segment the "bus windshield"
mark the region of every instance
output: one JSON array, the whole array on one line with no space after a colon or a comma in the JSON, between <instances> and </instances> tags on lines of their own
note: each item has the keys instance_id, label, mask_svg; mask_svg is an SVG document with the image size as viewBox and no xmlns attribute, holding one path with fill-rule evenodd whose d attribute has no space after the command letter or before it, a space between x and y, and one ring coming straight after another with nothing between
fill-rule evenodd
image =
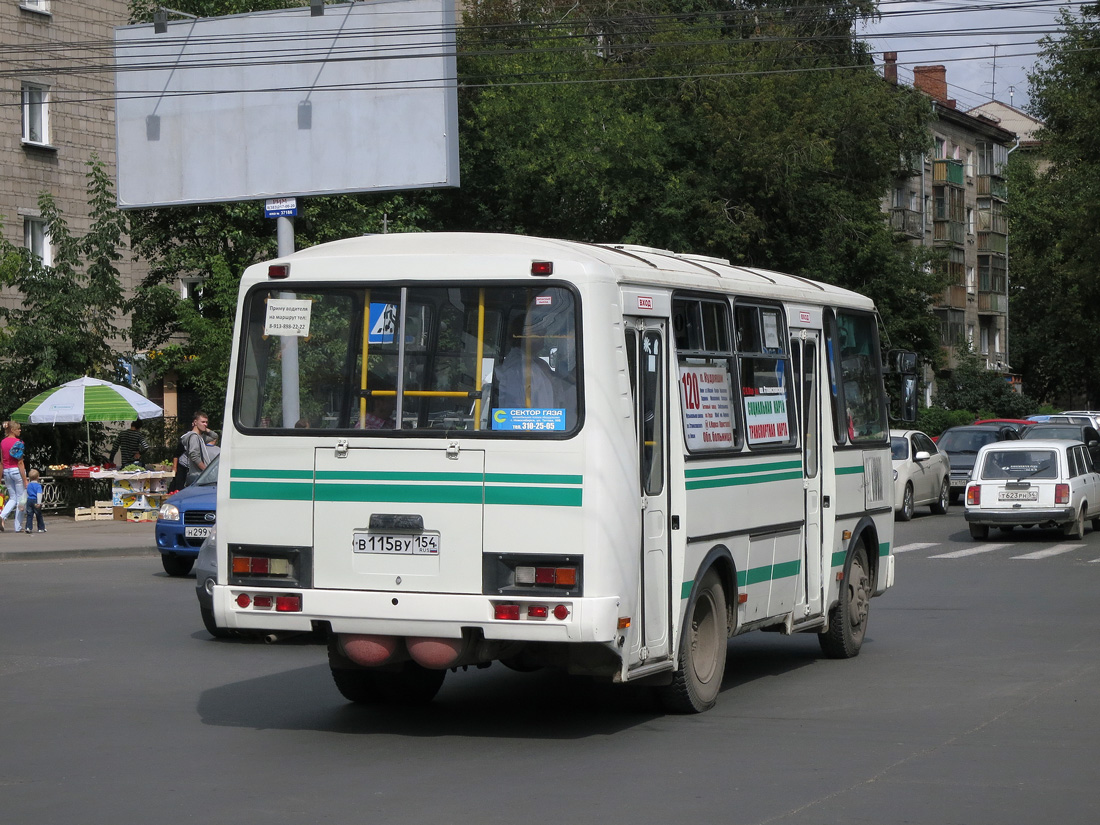
<instances>
[{"instance_id":1,"label":"bus windshield","mask_svg":"<svg viewBox=\"0 0 1100 825\"><path fill-rule=\"evenodd\" d=\"M376 430L378 435L416 429L444 433L455 430L562 438L579 427L579 354L577 302L569 288L543 283L536 287L491 285L383 287L312 287L305 291L286 284L255 289L247 296L235 415L239 429L280 429L292 434L303 429Z\"/></svg>"}]
</instances>

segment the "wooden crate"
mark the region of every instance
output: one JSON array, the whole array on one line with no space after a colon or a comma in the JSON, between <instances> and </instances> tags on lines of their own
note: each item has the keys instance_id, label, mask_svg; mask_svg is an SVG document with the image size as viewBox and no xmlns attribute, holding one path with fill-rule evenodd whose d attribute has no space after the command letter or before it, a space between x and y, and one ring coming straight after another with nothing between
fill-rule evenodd
<instances>
[{"instance_id":1,"label":"wooden crate","mask_svg":"<svg viewBox=\"0 0 1100 825\"><path fill-rule=\"evenodd\" d=\"M96 513L95 508L83 507L76 507L74 510L74 519L77 522L92 521L96 520Z\"/></svg>"}]
</instances>

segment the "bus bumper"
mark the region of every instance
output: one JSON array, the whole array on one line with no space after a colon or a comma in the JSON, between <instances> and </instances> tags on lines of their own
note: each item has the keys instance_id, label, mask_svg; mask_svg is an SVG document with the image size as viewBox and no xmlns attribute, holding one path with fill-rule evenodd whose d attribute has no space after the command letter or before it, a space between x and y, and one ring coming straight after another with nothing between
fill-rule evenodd
<instances>
[{"instance_id":1,"label":"bus bumper","mask_svg":"<svg viewBox=\"0 0 1100 825\"><path fill-rule=\"evenodd\" d=\"M311 631L314 622L327 622L334 633L449 638L462 638L464 628L478 628L487 640L558 642L612 642L617 636L620 600L617 596L561 599L500 597L477 595L349 591L313 589L295 590L216 585L213 596L217 624L238 630ZM299 595L301 611L277 612L273 606L257 606L256 596ZM498 606L517 605L519 618L497 618ZM558 619L555 608L565 607L564 617ZM545 611L531 611L531 607L546 607ZM269 604L261 598L259 605Z\"/></svg>"}]
</instances>

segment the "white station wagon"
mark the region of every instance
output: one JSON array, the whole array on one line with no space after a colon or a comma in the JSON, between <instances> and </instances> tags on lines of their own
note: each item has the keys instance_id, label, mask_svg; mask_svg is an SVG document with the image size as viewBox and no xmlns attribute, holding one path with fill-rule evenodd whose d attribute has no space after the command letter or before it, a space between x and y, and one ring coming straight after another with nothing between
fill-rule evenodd
<instances>
[{"instance_id":1,"label":"white station wagon","mask_svg":"<svg viewBox=\"0 0 1100 825\"><path fill-rule=\"evenodd\" d=\"M1093 530L1100 530L1100 477L1084 444L1072 441L1035 439L992 443L981 448L976 458L974 470L966 489L965 514L972 538L979 540L987 539L991 525L1009 531L1016 525L1046 527L1061 526L1066 536L1083 539L1086 520L1091 519Z\"/></svg>"}]
</instances>

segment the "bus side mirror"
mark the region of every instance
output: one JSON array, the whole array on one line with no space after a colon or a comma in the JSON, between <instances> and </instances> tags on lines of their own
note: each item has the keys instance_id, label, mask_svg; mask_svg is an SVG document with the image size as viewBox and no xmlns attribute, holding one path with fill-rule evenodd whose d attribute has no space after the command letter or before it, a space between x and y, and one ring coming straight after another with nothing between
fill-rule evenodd
<instances>
[{"instance_id":1,"label":"bus side mirror","mask_svg":"<svg viewBox=\"0 0 1100 825\"><path fill-rule=\"evenodd\" d=\"M891 401L891 412L894 418L907 422L915 422L917 415L917 400L918 356L916 352L895 350L888 353L889 381Z\"/></svg>"}]
</instances>

